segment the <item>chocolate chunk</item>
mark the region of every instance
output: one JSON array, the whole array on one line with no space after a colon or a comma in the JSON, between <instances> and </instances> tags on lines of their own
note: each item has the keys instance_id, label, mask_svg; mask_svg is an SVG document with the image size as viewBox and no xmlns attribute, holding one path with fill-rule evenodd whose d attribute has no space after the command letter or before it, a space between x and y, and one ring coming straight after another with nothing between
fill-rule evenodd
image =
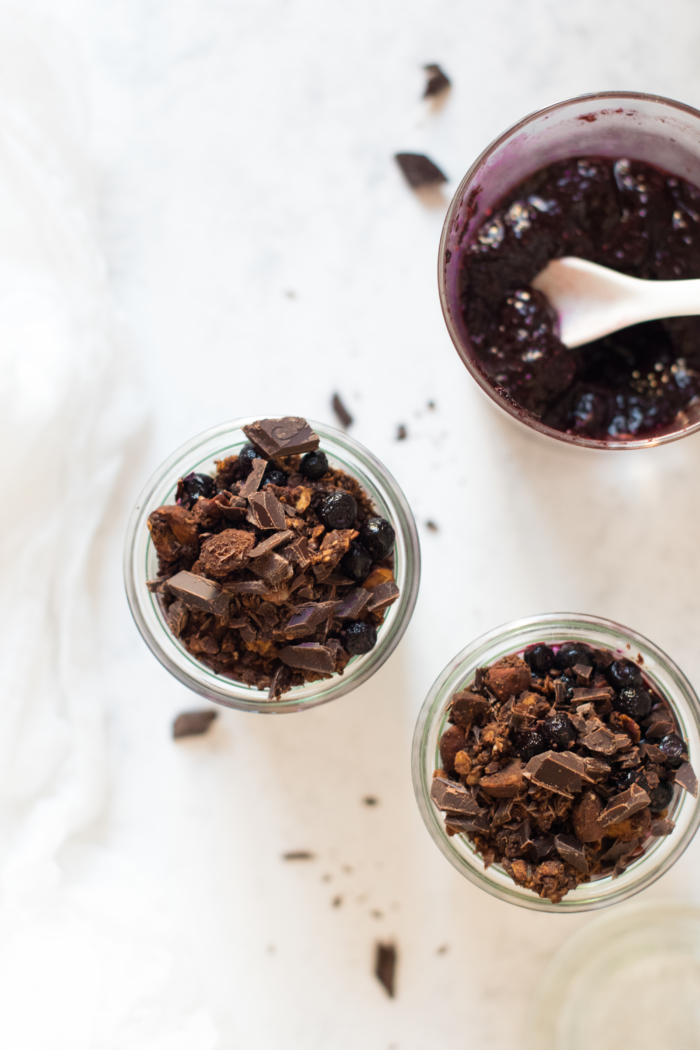
<instances>
[{"instance_id":1,"label":"chocolate chunk","mask_svg":"<svg viewBox=\"0 0 700 1050\"><path fill-rule=\"evenodd\" d=\"M653 762L660 764L664 763L666 757L662 749L658 745L643 743L640 746L640 753L644 758L648 758Z\"/></svg>"},{"instance_id":2,"label":"chocolate chunk","mask_svg":"<svg viewBox=\"0 0 700 1050\"><path fill-rule=\"evenodd\" d=\"M674 722L670 720L656 720L650 725L645 734L646 741L660 739L672 732L675 732L676 727Z\"/></svg>"},{"instance_id":3,"label":"chocolate chunk","mask_svg":"<svg viewBox=\"0 0 700 1050\"><path fill-rule=\"evenodd\" d=\"M338 393L334 393L332 400L332 407L335 414L342 427L345 429L349 428L353 422L353 418L342 401Z\"/></svg>"},{"instance_id":4,"label":"chocolate chunk","mask_svg":"<svg viewBox=\"0 0 700 1050\"><path fill-rule=\"evenodd\" d=\"M479 786L481 790L494 797L503 798L515 796L523 785L523 776L522 763L521 759L516 759L493 775L482 777Z\"/></svg>"},{"instance_id":5,"label":"chocolate chunk","mask_svg":"<svg viewBox=\"0 0 700 1050\"><path fill-rule=\"evenodd\" d=\"M491 711L488 701L468 689L456 694L452 703L450 716L453 722L468 730L474 721L482 721L484 717L489 715Z\"/></svg>"},{"instance_id":6,"label":"chocolate chunk","mask_svg":"<svg viewBox=\"0 0 700 1050\"><path fill-rule=\"evenodd\" d=\"M253 461L251 470L240 489L239 496L247 499L254 493L258 491L268 464L266 460L262 458L256 458Z\"/></svg>"},{"instance_id":7,"label":"chocolate chunk","mask_svg":"<svg viewBox=\"0 0 700 1050\"><path fill-rule=\"evenodd\" d=\"M339 619L356 619L363 610L370 600L372 593L361 587L357 587L350 592L341 600L336 602L335 607L335 616Z\"/></svg>"},{"instance_id":8,"label":"chocolate chunk","mask_svg":"<svg viewBox=\"0 0 700 1050\"><path fill-rule=\"evenodd\" d=\"M615 694L613 690L607 687L597 689L595 688L573 688L572 693L572 699L574 703L585 701L591 703L601 702L607 700L612 700Z\"/></svg>"},{"instance_id":9,"label":"chocolate chunk","mask_svg":"<svg viewBox=\"0 0 700 1050\"><path fill-rule=\"evenodd\" d=\"M243 567L248 560L249 553L255 545L255 537L251 532L232 529L227 529L204 541L201 547L199 560L204 571L209 575L217 577L222 577Z\"/></svg>"},{"instance_id":10,"label":"chocolate chunk","mask_svg":"<svg viewBox=\"0 0 700 1050\"><path fill-rule=\"evenodd\" d=\"M423 67L427 75L427 80L423 97L428 98L437 96L448 90L451 84L449 79L437 64L428 64Z\"/></svg>"},{"instance_id":11,"label":"chocolate chunk","mask_svg":"<svg viewBox=\"0 0 700 1050\"><path fill-rule=\"evenodd\" d=\"M617 841L601 856L601 860L611 861L618 860L629 856L638 845L638 840L634 839L630 841Z\"/></svg>"},{"instance_id":12,"label":"chocolate chunk","mask_svg":"<svg viewBox=\"0 0 700 1050\"><path fill-rule=\"evenodd\" d=\"M335 609L335 602L326 602L324 603L312 603L300 609L292 615L284 629L285 636L289 638L302 637L313 632L323 620L328 618Z\"/></svg>"},{"instance_id":13,"label":"chocolate chunk","mask_svg":"<svg viewBox=\"0 0 700 1050\"><path fill-rule=\"evenodd\" d=\"M292 673L290 668L283 664L280 664L275 671L272 678L268 695L268 700L275 700L279 698L282 693L286 692L290 685Z\"/></svg>"},{"instance_id":14,"label":"chocolate chunk","mask_svg":"<svg viewBox=\"0 0 700 1050\"><path fill-rule=\"evenodd\" d=\"M507 656L490 667L486 675L485 683L498 699L503 701L528 689L531 683L531 670L525 662L516 656Z\"/></svg>"},{"instance_id":15,"label":"chocolate chunk","mask_svg":"<svg viewBox=\"0 0 700 1050\"><path fill-rule=\"evenodd\" d=\"M557 853L562 860L585 874L588 874L588 862L581 842L576 838L572 836L562 835L556 835L554 840Z\"/></svg>"},{"instance_id":16,"label":"chocolate chunk","mask_svg":"<svg viewBox=\"0 0 700 1050\"><path fill-rule=\"evenodd\" d=\"M286 545L282 553L284 557L293 563L298 565L301 571L308 566L310 562L310 554L306 537L299 537L292 542Z\"/></svg>"},{"instance_id":17,"label":"chocolate chunk","mask_svg":"<svg viewBox=\"0 0 700 1050\"><path fill-rule=\"evenodd\" d=\"M273 493L266 489L252 495L249 499L249 507L248 520L254 525L262 530L285 530L286 520L283 507Z\"/></svg>"},{"instance_id":18,"label":"chocolate chunk","mask_svg":"<svg viewBox=\"0 0 700 1050\"><path fill-rule=\"evenodd\" d=\"M222 590L219 584L187 571L183 571L168 579L168 589L189 608L198 609L222 618L226 614L230 600L230 596Z\"/></svg>"},{"instance_id":19,"label":"chocolate chunk","mask_svg":"<svg viewBox=\"0 0 700 1050\"><path fill-rule=\"evenodd\" d=\"M689 762L685 762L675 771L674 783L680 786L695 798L698 794L698 781L692 766Z\"/></svg>"},{"instance_id":20,"label":"chocolate chunk","mask_svg":"<svg viewBox=\"0 0 700 1050\"><path fill-rule=\"evenodd\" d=\"M167 608L166 618L171 631L178 638L186 626L188 619L188 613L185 605L179 598Z\"/></svg>"},{"instance_id":21,"label":"chocolate chunk","mask_svg":"<svg viewBox=\"0 0 700 1050\"><path fill-rule=\"evenodd\" d=\"M233 497L228 505L219 502L221 512L226 519L233 521L241 521L245 519L248 509L247 501L243 498L237 497Z\"/></svg>"},{"instance_id":22,"label":"chocolate chunk","mask_svg":"<svg viewBox=\"0 0 700 1050\"><path fill-rule=\"evenodd\" d=\"M434 777L431 784L431 799L440 810L461 814L467 816L479 816L483 811L471 793L464 785L439 777Z\"/></svg>"},{"instance_id":23,"label":"chocolate chunk","mask_svg":"<svg viewBox=\"0 0 700 1050\"><path fill-rule=\"evenodd\" d=\"M409 153L399 153L394 156L403 174L411 187L415 189L430 185L445 183L447 179L443 172L425 155Z\"/></svg>"},{"instance_id":24,"label":"chocolate chunk","mask_svg":"<svg viewBox=\"0 0 700 1050\"><path fill-rule=\"evenodd\" d=\"M614 734L607 729L603 727L581 736L579 740L580 744L591 750L601 754L610 755L630 745L630 738L625 734Z\"/></svg>"},{"instance_id":25,"label":"chocolate chunk","mask_svg":"<svg viewBox=\"0 0 700 1050\"><path fill-rule=\"evenodd\" d=\"M290 578L293 574L293 569L289 561L274 551L269 551L250 564L251 571L260 576L272 587L276 586Z\"/></svg>"},{"instance_id":26,"label":"chocolate chunk","mask_svg":"<svg viewBox=\"0 0 700 1050\"><path fill-rule=\"evenodd\" d=\"M650 799L647 793L636 783L632 783L628 789L614 796L610 800L599 818L603 827L625 820L649 805Z\"/></svg>"},{"instance_id":27,"label":"chocolate chunk","mask_svg":"<svg viewBox=\"0 0 700 1050\"><path fill-rule=\"evenodd\" d=\"M242 581L236 581L225 583L225 591L231 594L250 594L261 595L266 594L269 588L267 583L261 580L246 580Z\"/></svg>"},{"instance_id":28,"label":"chocolate chunk","mask_svg":"<svg viewBox=\"0 0 700 1050\"><path fill-rule=\"evenodd\" d=\"M167 592L167 578L149 580L145 583L147 588L150 593L163 594Z\"/></svg>"},{"instance_id":29,"label":"chocolate chunk","mask_svg":"<svg viewBox=\"0 0 700 1050\"><path fill-rule=\"evenodd\" d=\"M675 828L675 823L669 819L654 819L651 824L651 833L652 837L662 837L670 834Z\"/></svg>"},{"instance_id":30,"label":"chocolate chunk","mask_svg":"<svg viewBox=\"0 0 700 1050\"><path fill-rule=\"evenodd\" d=\"M277 419L262 419L242 428L254 448L268 458L280 455L303 454L317 449L319 445L319 438L304 419L297 417L285 417Z\"/></svg>"},{"instance_id":31,"label":"chocolate chunk","mask_svg":"<svg viewBox=\"0 0 700 1050\"><path fill-rule=\"evenodd\" d=\"M585 770L584 760L580 757L571 752L558 753L553 751L547 751L536 756L529 761L523 772L531 781L535 785L565 796L571 798L582 789L583 781L588 779Z\"/></svg>"},{"instance_id":32,"label":"chocolate chunk","mask_svg":"<svg viewBox=\"0 0 700 1050\"><path fill-rule=\"evenodd\" d=\"M590 790L585 792L573 808L572 819L574 831L579 840L584 843L600 841L605 833L599 819L604 807L601 799L595 792Z\"/></svg>"},{"instance_id":33,"label":"chocolate chunk","mask_svg":"<svg viewBox=\"0 0 700 1050\"><path fill-rule=\"evenodd\" d=\"M318 643L312 642L285 647L277 655L284 663L291 667L317 673L332 673L335 668L335 661L331 649Z\"/></svg>"},{"instance_id":34,"label":"chocolate chunk","mask_svg":"<svg viewBox=\"0 0 700 1050\"><path fill-rule=\"evenodd\" d=\"M473 816L460 816L456 814L447 813L445 817L445 825L448 833L457 834L468 834L473 833L488 834L491 828L488 818L485 814Z\"/></svg>"},{"instance_id":35,"label":"chocolate chunk","mask_svg":"<svg viewBox=\"0 0 700 1050\"><path fill-rule=\"evenodd\" d=\"M388 995L393 998L395 994L395 972L397 955L395 945L379 943L376 945L375 968L375 974L377 978L384 987Z\"/></svg>"},{"instance_id":36,"label":"chocolate chunk","mask_svg":"<svg viewBox=\"0 0 700 1050\"><path fill-rule=\"evenodd\" d=\"M210 710L197 710L182 713L174 720L172 730L175 739L196 735L200 735L206 733L215 719L217 718L218 712Z\"/></svg>"},{"instance_id":37,"label":"chocolate chunk","mask_svg":"<svg viewBox=\"0 0 700 1050\"><path fill-rule=\"evenodd\" d=\"M576 678L584 687L588 686L593 674L593 668L591 665L575 664L572 669Z\"/></svg>"},{"instance_id":38,"label":"chocolate chunk","mask_svg":"<svg viewBox=\"0 0 700 1050\"><path fill-rule=\"evenodd\" d=\"M388 581L372 589L370 593L371 597L368 607L368 612L376 612L385 609L399 597L399 589L394 581Z\"/></svg>"},{"instance_id":39,"label":"chocolate chunk","mask_svg":"<svg viewBox=\"0 0 700 1050\"><path fill-rule=\"evenodd\" d=\"M284 530L273 534L255 546L248 556L252 559L258 558L277 548L286 543L294 537L294 533L290 530Z\"/></svg>"}]
</instances>

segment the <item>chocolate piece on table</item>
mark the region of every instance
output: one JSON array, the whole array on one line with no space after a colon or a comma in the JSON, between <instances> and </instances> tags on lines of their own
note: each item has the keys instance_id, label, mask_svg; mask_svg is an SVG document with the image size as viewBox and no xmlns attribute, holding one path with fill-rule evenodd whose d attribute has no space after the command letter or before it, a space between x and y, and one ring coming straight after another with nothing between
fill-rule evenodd
<instances>
[{"instance_id":1,"label":"chocolate piece on table","mask_svg":"<svg viewBox=\"0 0 700 1050\"><path fill-rule=\"evenodd\" d=\"M266 490L253 494L249 499L249 507L248 520L254 525L262 530L285 530L286 520L282 505L272 492Z\"/></svg>"},{"instance_id":2,"label":"chocolate piece on table","mask_svg":"<svg viewBox=\"0 0 700 1050\"><path fill-rule=\"evenodd\" d=\"M694 797L698 796L698 783L697 778L692 766L689 762L685 762L675 771L674 783L681 787Z\"/></svg>"},{"instance_id":3,"label":"chocolate piece on table","mask_svg":"<svg viewBox=\"0 0 700 1050\"><path fill-rule=\"evenodd\" d=\"M662 837L670 834L675 828L675 823L669 819L660 818L651 821L651 833L652 837Z\"/></svg>"},{"instance_id":4,"label":"chocolate piece on table","mask_svg":"<svg viewBox=\"0 0 700 1050\"><path fill-rule=\"evenodd\" d=\"M350 427L353 422L353 418L342 401L338 393L334 393L331 404L338 420L343 428L346 429Z\"/></svg>"},{"instance_id":5,"label":"chocolate piece on table","mask_svg":"<svg viewBox=\"0 0 700 1050\"><path fill-rule=\"evenodd\" d=\"M487 700L481 696L469 690L464 690L454 695L452 703L450 717L454 723L466 729L470 728L473 721L481 719L490 713L491 707Z\"/></svg>"},{"instance_id":6,"label":"chocolate piece on table","mask_svg":"<svg viewBox=\"0 0 700 1050\"><path fill-rule=\"evenodd\" d=\"M451 84L449 79L437 64L428 64L423 67L427 75L427 82L425 88L423 97L426 98L438 96L450 88Z\"/></svg>"},{"instance_id":7,"label":"chocolate piece on table","mask_svg":"<svg viewBox=\"0 0 700 1050\"><path fill-rule=\"evenodd\" d=\"M376 946L375 969L375 975L380 982L384 987L388 995L393 998L395 994L395 984L396 950L395 945L379 943Z\"/></svg>"},{"instance_id":8,"label":"chocolate piece on table","mask_svg":"<svg viewBox=\"0 0 700 1050\"><path fill-rule=\"evenodd\" d=\"M430 185L445 183L447 179L443 172L425 155L409 153L396 153L395 159L408 183L412 188L417 189Z\"/></svg>"},{"instance_id":9,"label":"chocolate piece on table","mask_svg":"<svg viewBox=\"0 0 700 1050\"><path fill-rule=\"evenodd\" d=\"M310 554L306 537L299 537L292 542L286 545L282 553L285 558L294 563L299 565L301 571L308 566L310 562Z\"/></svg>"},{"instance_id":10,"label":"chocolate piece on table","mask_svg":"<svg viewBox=\"0 0 700 1050\"><path fill-rule=\"evenodd\" d=\"M363 610L370 600L371 593L363 588L357 587L335 603L335 616L339 619L356 619Z\"/></svg>"},{"instance_id":11,"label":"chocolate piece on table","mask_svg":"<svg viewBox=\"0 0 700 1050\"><path fill-rule=\"evenodd\" d=\"M579 738L579 743L590 750L606 755L611 755L624 748L630 746L631 741L627 734L614 734L604 726L587 733Z\"/></svg>"},{"instance_id":12,"label":"chocolate piece on table","mask_svg":"<svg viewBox=\"0 0 700 1050\"><path fill-rule=\"evenodd\" d=\"M187 608L181 599L177 599L167 608L166 617L170 629L175 636L179 637L187 624L188 616Z\"/></svg>"},{"instance_id":13,"label":"chocolate piece on table","mask_svg":"<svg viewBox=\"0 0 700 1050\"><path fill-rule=\"evenodd\" d=\"M571 752L560 752L548 751L535 756L529 761L523 772L535 785L565 796L571 798L582 789L583 781L589 779L585 771L585 764L583 759Z\"/></svg>"},{"instance_id":14,"label":"chocolate piece on table","mask_svg":"<svg viewBox=\"0 0 700 1050\"><path fill-rule=\"evenodd\" d=\"M222 617L226 614L231 597L216 583L187 571L182 571L168 580L168 589L188 607L198 609L216 616Z\"/></svg>"},{"instance_id":15,"label":"chocolate piece on table","mask_svg":"<svg viewBox=\"0 0 700 1050\"><path fill-rule=\"evenodd\" d=\"M256 457L253 461L251 470L241 487L239 491L239 496L247 499L254 493L258 491L268 464L266 459Z\"/></svg>"},{"instance_id":16,"label":"chocolate piece on table","mask_svg":"<svg viewBox=\"0 0 700 1050\"><path fill-rule=\"evenodd\" d=\"M207 574L218 577L223 577L234 571L243 567L248 560L249 553L255 544L255 537L251 532L237 529L227 529L203 541L200 551L199 560L203 569Z\"/></svg>"},{"instance_id":17,"label":"chocolate piece on table","mask_svg":"<svg viewBox=\"0 0 700 1050\"><path fill-rule=\"evenodd\" d=\"M502 798L513 797L518 793L523 784L523 776L522 763L521 759L516 759L494 774L481 778L479 785L480 789L493 797Z\"/></svg>"},{"instance_id":18,"label":"chocolate piece on table","mask_svg":"<svg viewBox=\"0 0 700 1050\"><path fill-rule=\"evenodd\" d=\"M224 517L232 521L241 521L245 519L248 509L247 501L243 498L237 497L233 497L228 505L219 502L219 506Z\"/></svg>"},{"instance_id":19,"label":"chocolate piece on table","mask_svg":"<svg viewBox=\"0 0 700 1050\"><path fill-rule=\"evenodd\" d=\"M588 875L588 863L582 843L576 838L572 836L562 835L556 835L554 841L556 851L561 859L583 873Z\"/></svg>"},{"instance_id":20,"label":"chocolate piece on table","mask_svg":"<svg viewBox=\"0 0 700 1050\"><path fill-rule=\"evenodd\" d=\"M272 587L276 586L290 578L293 574L293 569L289 561L274 551L268 551L267 553L253 561L250 568L256 575L260 576Z\"/></svg>"},{"instance_id":21,"label":"chocolate piece on table","mask_svg":"<svg viewBox=\"0 0 700 1050\"><path fill-rule=\"evenodd\" d=\"M369 612L375 612L384 609L398 599L400 593L399 589L395 582L391 581L381 584L370 591L371 598L367 608Z\"/></svg>"},{"instance_id":22,"label":"chocolate piece on table","mask_svg":"<svg viewBox=\"0 0 700 1050\"><path fill-rule=\"evenodd\" d=\"M303 454L317 449L319 445L319 437L302 417L283 417L278 419L267 419L259 420L242 428L254 448L268 458L280 455Z\"/></svg>"},{"instance_id":23,"label":"chocolate piece on table","mask_svg":"<svg viewBox=\"0 0 700 1050\"><path fill-rule=\"evenodd\" d=\"M248 594L263 595L269 590L269 586L264 580L245 580L229 582L224 585L224 589L230 594Z\"/></svg>"},{"instance_id":24,"label":"chocolate piece on table","mask_svg":"<svg viewBox=\"0 0 700 1050\"><path fill-rule=\"evenodd\" d=\"M199 710L181 713L174 721L172 729L174 738L176 739L184 737L203 734L207 732L213 722L218 717L218 712L210 710Z\"/></svg>"},{"instance_id":25,"label":"chocolate piece on table","mask_svg":"<svg viewBox=\"0 0 700 1050\"><path fill-rule=\"evenodd\" d=\"M304 670L314 673L332 673L335 668L334 652L329 648L318 643L312 642L287 647L279 651L277 655L284 663L293 668Z\"/></svg>"},{"instance_id":26,"label":"chocolate piece on table","mask_svg":"<svg viewBox=\"0 0 700 1050\"><path fill-rule=\"evenodd\" d=\"M259 543L250 552L249 557L252 559L258 558L286 543L293 538L295 534L290 530L285 530L275 533Z\"/></svg>"},{"instance_id":27,"label":"chocolate piece on table","mask_svg":"<svg viewBox=\"0 0 700 1050\"><path fill-rule=\"evenodd\" d=\"M603 827L623 821L650 805L649 795L637 783L632 783L629 788L611 798L599 819Z\"/></svg>"},{"instance_id":28,"label":"chocolate piece on table","mask_svg":"<svg viewBox=\"0 0 700 1050\"><path fill-rule=\"evenodd\" d=\"M458 782L451 781L441 777L434 777L431 783L431 799L439 809L468 816L476 816L482 814L482 809L468 789Z\"/></svg>"}]
</instances>

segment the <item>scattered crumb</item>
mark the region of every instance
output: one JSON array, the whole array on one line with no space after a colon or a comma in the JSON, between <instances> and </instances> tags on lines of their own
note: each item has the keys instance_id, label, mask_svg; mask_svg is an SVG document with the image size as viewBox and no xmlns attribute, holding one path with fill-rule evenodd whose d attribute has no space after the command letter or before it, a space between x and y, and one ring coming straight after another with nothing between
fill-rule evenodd
<instances>
[{"instance_id":1,"label":"scattered crumb","mask_svg":"<svg viewBox=\"0 0 700 1050\"><path fill-rule=\"evenodd\" d=\"M427 407L430 411L435 409L435 402L431 400L432 401L428 401L427 406Z\"/></svg>"},{"instance_id":2,"label":"scattered crumb","mask_svg":"<svg viewBox=\"0 0 700 1050\"><path fill-rule=\"evenodd\" d=\"M414 189L419 189L430 186L437 186L448 181L447 178L441 170L425 155L409 153L395 153L395 159L408 183Z\"/></svg>"},{"instance_id":3,"label":"scattered crumb","mask_svg":"<svg viewBox=\"0 0 700 1050\"><path fill-rule=\"evenodd\" d=\"M449 944L444 944L436 949L436 954L441 955L446 954L449 950Z\"/></svg>"},{"instance_id":4,"label":"scattered crumb","mask_svg":"<svg viewBox=\"0 0 700 1050\"><path fill-rule=\"evenodd\" d=\"M346 864L344 865L343 865L341 870L345 873L349 874L353 873L353 868Z\"/></svg>"},{"instance_id":5,"label":"scattered crumb","mask_svg":"<svg viewBox=\"0 0 700 1050\"><path fill-rule=\"evenodd\" d=\"M290 299L294 299L296 298L296 294L297 293L292 290L288 290L285 292L285 296Z\"/></svg>"},{"instance_id":6,"label":"scattered crumb","mask_svg":"<svg viewBox=\"0 0 700 1050\"><path fill-rule=\"evenodd\" d=\"M370 912L370 913L372 917L378 919L383 918L383 913L379 910L375 909Z\"/></svg>"},{"instance_id":7,"label":"scattered crumb","mask_svg":"<svg viewBox=\"0 0 700 1050\"><path fill-rule=\"evenodd\" d=\"M429 531L434 532L438 532L439 530L438 525L429 519L426 523L426 527Z\"/></svg>"},{"instance_id":8,"label":"scattered crumb","mask_svg":"<svg viewBox=\"0 0 700 1050\"><path fill-rule=\"evenodd\" d=\"M275 954L276 952L276 947L274 943L270 943L267 947L267 953L271 955Z\"/></svg>"},{"instance_id":9,"label":"scattered crumb","mask_svg":"<svg viewBox=\"0 0 700 1050\"><path fill-rule=\"evenodd\" d=\"M313 860L315 856L314 853L307 851L291 851L283 854L282 859L286 861L307 860Z\"/></svg>"},{"instance_id":10,"label":"scattered crumb","mask_svg":"<svg viewBox=\"0 0 700 1050\"><path fill-rule=\"evenodd\" d=\"M185 737L204 734L208 731L211 725L218 715L217 711L207 710L199 710L197 711L183 712L174 720L172 730L173 738L177 739Z\"/></svg>"},{"instance_id":11,"label":"scattered crumb","mask_svg":"<svg viewBox=\"0 0 700 1050\"><path fill-rule=\"evenodd\" d=\"M353 418L345 406L338 393L334 393L332 400L332 407L341 426L346 429L351 426L353 422Z\"/></svg>"},{"instance_id":12,"label":"scattered crumb","mask_svg":"<svg viewBox=\"0 0 700 1050\"><path fill-rule=\"evenodd\" d=\"M392 944L377 943L375 950L375 975L386 990L389 996L393 998L395 994L395 971L397 954L395 946Z\"/></svg>"},{"instance_id":13,"label":"scattered crumb","mask_svg":"<svg viewBox=\"0 0 700 1050\"><path fill-rule=\"evenodd\" d=\"M327 873L322 876L322 880L323 882L327 882L331 881L332 877L332 875Z\"/></svg>"},{"instance_id":14,"label":"scattered crumb","mask_svg":"<svg viewBox=\"0 0 700 1050\"><path fill-rule=\"evenodd\" d=\"M397 430L396 440L405 440L407 437L407 429L405 425L401 424L402 425L398 425Z\"/></svg>"},{"instance_id":15,"label":"scattered crumb","mask_svg":"<svg viewBox=\"0 0 700 1050\"><path fill-rule=\"evenodd\" d=\"M451 86L450 80L437 64L427 64L423 67L427 76L426 86L423 97L426 98L437 96L448 90Z\"/></svg>"},{"instance_id":16,"label":"scattered crumb","mask_svg":"<svg viewBox=\"0 0 700 1050\"><path fill-rule=\"evenodd\" d=\"M343 901L343 900L342 896L336 896L335 898L334 896L332 903L332 907L336 908L340 907Z\"/></svg>"},{"instance_id":17,"label":"scattered crumb","mask_svg":"<svg viewBox=\"0 0 700 1050\"><path fill-rule=\"evenodd\" d=\"M377 798L373 796L365 796L362 801L365 805L370 806L375 806L380 802Z\"/></svg>"}]
</instances>

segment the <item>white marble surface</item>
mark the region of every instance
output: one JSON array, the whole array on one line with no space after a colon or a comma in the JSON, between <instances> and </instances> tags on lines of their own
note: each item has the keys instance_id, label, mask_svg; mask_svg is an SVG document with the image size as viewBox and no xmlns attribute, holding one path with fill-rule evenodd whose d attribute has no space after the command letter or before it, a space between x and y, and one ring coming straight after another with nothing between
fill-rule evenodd
<instances>
[{"instance_id":1,"label":"white marble surface","mask_svg":"<svg viewBox=\"0 0 700 1050\"><path fill-rule=\"evenodd\" d=\"M213 1034L197 1044L172 1030L132 1043L89 1032L75 1047L250 1050L406 1050L521 1047L524 1010L547 958L587 918L538 915L492 900L461 878L435 850L418 816L410 784L409 747L416 715L428 688L447 660L474 636L501 622L540 611L572 609L616 618L653 638L700 684L699 437L640 454L589 454L536 439L505 420L481 399L451 346L440 315L434 272L444 209L427 209L409 192L391 158L397 150L426 152L450 175L446 201L475 155L503 128L532 109L583 91L617 88L657 92L700 106L699 7L693 0L561 3L556 0L432 0L356 0L349 4L299 0L22 0L23 16L43 22L49 46L71 53L75 90L84 101L85 139L99 182L101 235L113 296L140 363L151 422L103 534L102 609L108 618L110 789L100 818L61 855L67 885L90 883L90 855L108 847L123 859L122 875L102 889L118 903L124 882L140 887L142 908L168 910ZM298 716L261 718L224 711L207 738L173 744L170 720L195 700L154 661L131 624L121 589L119 551L125 515L150 472L176 445L212 424L244 414L300 413L332 422L329 401L339 389L356 419L352 433L384 460L406 492L420 528L425 570L417 611L401 647L371 683L333 705ZM700 842L647 895L697 900ZM455 83L450 97L436 113L420 100L423 62L439 61ZM374 943L394 939L398 948L397 997L390 1001L372 974ZM285 850L313 850L312 862L284 863ZM398 423L409 429L406 442L394 440ZM18 1033L12 1050L34 1046ZM62 1031L48 1050L69 1045Z\"/></svg>"}]
</instances>

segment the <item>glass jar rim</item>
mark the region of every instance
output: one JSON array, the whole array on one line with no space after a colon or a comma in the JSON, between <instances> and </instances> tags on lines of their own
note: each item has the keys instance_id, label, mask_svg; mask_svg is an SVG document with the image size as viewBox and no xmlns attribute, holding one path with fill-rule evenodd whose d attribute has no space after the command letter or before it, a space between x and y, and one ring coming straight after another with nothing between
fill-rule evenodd
<instances>
[{"instance_id":1,"label":"glass jar rim","mask_svg":"<svg viewBox=\"0 0 700 1050\"><path fill-rule=\"evenodd\" d=\"M557 644L567 640L587 642L605 648L617 648L621 655L627 655L633 646L643 659L645 673L671 705L689 745L689 757L695 769L700 768L700 700L685 675L665 652L638 632L610 620L591 615L574 613L550 613L510 622L490 630L472 642L449 662L433 684L420 711L414 733L412 749L412 777L417 803L428 832L442 853L462 875L499 899L534 910L561 913L593 910L626 899L652 884L676 862L688 846L700 824L700 801L682 790L674 814L678 827L664 840L658 839L617 878L606 876L583 883L556 904L514 883L498 865L485 868L482 860L462 835L448 836L441 815L430 798L431 774L437 766L437 746L446 721L446 706L453 694L470 683L477 668L541 640ZM618 644L603 644L602 639L617 640Z\"/></svg>"},{"instance_id":2,"label":"glass jar rim","mask_svg":"<svg viewBox=\"0 0 700 1050\"><path fill-rule=\"evenodd\" d=\"M389 609L378 635L377 644L368 654L352 658L342 675L294 687L279 700L269 701L265 692L218 674L190 654L168 628L156 597L146 587L149 560L153 565L154 551L147 527L148 514L164 503L172 501L178 477L234 452L248 440L241 428L263 417L252 416L220 424L197 435L174 451L155 471L139 496L127 527L124 551L124 576L127 599L137 627L147 645L165 668L184 685L208 699L236 709L275 714L304 710L340 697L361 685L381 667L397 646L407 627L415 606L420 582L420 547L414 518L404 495L395 479L377 457L349 435L325 424L310 420L309 424L318 434L329 459L357 479L381 513L384 508L395 528L396 579L401 595Z\"/></svg>"},{"instance_id":3,"label":"glass jar rim","mask_svg":"<svg viewBox=\"0 0 700 1050\"><path fill-rule=\"evenodd\" d=\"M583 104L618 100L622 102L645 102L661 106L693 118L700 123L700 110L689 105L660 95L630 91L604 91L587 93L558 101L524 116L492 140L473 162L460 182L449 205L443 225L438 252L438 291L444 320L455 349L470 375L482 392L510 418L529 430L567 445L602 451L630 451L662 445L688 436L700 430L700 418L687 426L641 439L622 440L613 437L599 439L557 430L544 424L516 403L500 395L480 371L465 348L450 311L445 262L450 234L471 182L494 153L534 122L547 119L549 115Z\"/></svg>"}]
</instances>

